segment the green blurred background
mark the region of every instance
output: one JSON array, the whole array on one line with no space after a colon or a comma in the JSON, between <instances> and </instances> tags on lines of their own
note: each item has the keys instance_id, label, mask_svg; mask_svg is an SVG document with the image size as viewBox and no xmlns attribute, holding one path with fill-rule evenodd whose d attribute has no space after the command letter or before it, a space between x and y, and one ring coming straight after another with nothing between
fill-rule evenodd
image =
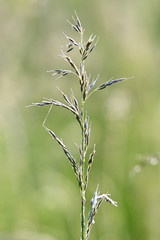
<instances>
[{"instance_id":1,"label":"green blurred background","mask_svg":"<svg viewBox=\"0 0 160 240\"><path fill-rule=\"evenodd\" d=\"M96 218L96 223L91 232L91 240L160 240L160 169L159 164L147 164L136 174L139 169L138 162L138 157L143 158L146 163L151 155L153 161L160 150L160 54L160 0L127 1L109 0L13 0L1 0L0 13L0 134L0 240L32 240L79 239L80 233L80 198L78 186L71 168L58 144L54 142L41 125L49 108L28 108L24 107L34 102L40 102L43 97L51 97L62 101L57 85L69 96L71 87L79 98L77 79L66 77L57 81L45 71L57 68L67 68L66 63L58 55L66 40L62 33L63 32L76 38L76 33L72 31L65 19L71 20L71 16L77 11L83 25L87 39L92 32L100 37L97 47L86 63L88 71L92 73L93 79L100 73L99 84L111 78L127 77L136 76L132 80L114 85L103 91L96 93L87 103L88 113L92 121L91 150L94 143L96 143L96 154L89 182L87 197L87 211L89 207L89 203L98 183L101 193L108 191L117 202L120 207L116 208L108 204L103 204ZM47 123L67 145L74 156L78 155L75 143L80 144L79 128L73 116L64 110L54 107Z\"/></svg>"}]
</instances>

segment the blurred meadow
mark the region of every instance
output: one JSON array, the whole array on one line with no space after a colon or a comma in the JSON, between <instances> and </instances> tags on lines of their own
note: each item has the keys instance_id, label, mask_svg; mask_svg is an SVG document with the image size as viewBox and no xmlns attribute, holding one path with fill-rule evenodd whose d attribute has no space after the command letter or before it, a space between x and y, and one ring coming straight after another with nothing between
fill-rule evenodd
<instances>
[{"instance_id":1,"label":"blurred meadow","mask_svg":"<svg viewBox=\"0 0 160 240\"><path fill-rule=\"evenodd\" d=\"M71 28L66 19L70 20L76 9L85 30L86 41L92 32L100 37L99 41L94 51L87 60L86 65L93 78L100 74L99 83L103 83L111 78L130 77L135 76L135 78L124 82L118 83L102 91L97 92L87 102L88 114L92 122L91 147L96 143L96 154L90 177L87 197L88 205L98 183L100 192L109 192L114 200L118 202L118 209L108 204L103 204L96 217L96 223L92 230L90 239L97 240L160 240L160 166L159 162L160 148L160 0L124 1L112 0L58 0L1 0L0 14L0 134L0 240L66 240L79 239L80 233L80 196L75 177L70 166L58 144L52 139L42 127L42 123L48 111L48 107L38 108L39 107L25 108L33 102L40 102L45 97L62 100L61 94L57 89L57 85L69 96L71 87L80 98L78 81L72 75L57 80L46 70L68 67L59 55L61 46L65 44L66 40L62 32L76 39L76 33ZM75 143L80 144L80 137L79 128L73 116L64 110L54 107L47 121L47 125L63 140L74 155L79 156ZM76 55L74 51L71 55L76 60Z\"/></svg>"}]
</instances>

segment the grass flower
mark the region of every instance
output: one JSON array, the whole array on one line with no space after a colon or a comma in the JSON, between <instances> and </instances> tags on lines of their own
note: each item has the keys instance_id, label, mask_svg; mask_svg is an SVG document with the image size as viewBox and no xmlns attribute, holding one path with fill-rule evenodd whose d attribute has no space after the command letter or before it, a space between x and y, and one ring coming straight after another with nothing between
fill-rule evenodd
<instances>
[{"instance_id":1,"label":"grass flower","mask_svg":"<svg viewBox=\"0 0 160 240\"><path fill-rule=\"evenodd\" d=\"M84 30L82 26L81 22L76 12L75 13L75 17L72 17L73 22L68 21L72 28L79 36L79 43L72 38L64 33L67 42L61 51L61 57L68 63L69 69L56 69L48 71L48 72L52 73L52 76L64 77L68 75L72 74L78 79L80 87L81 99L77 99L72 92L71 98L69 97L63 92L59 89L60 92L65 102L61 102L51 98L49 99L45 98L39 103L34 103L30 106L46 106L50 105L48 113L42 125L45 129L51 136L59 145L63 151L71 166L73 170L79 186L81 199L81 240L86 240L89 238L91 229L95 221L95 217L102 202L107 202L117 207L117 203L110 198L110 194L100 194L98 191L98 186L91 200L90 209L88 214L88 218L86 218L86 194L89 178L89 176L96 152L94 143L93 150L90 154L88 159L86 159L88 148L90 142L90 138L91 126L89 117L86 110L85 104L87 100L91 95L97 91L103 90L105 89L113 84L127 80L128 78L124 77L124 78L115 79L111 78L110 80L103 83L96 87L99 78L99 74L96 79L91 79L91 74L88 74L85 67L85 63L97 45L98 39L93 33L85 43L84 41ZM79 160L76 159L68 149L66 145L56 135L53 130L49 129L46 125L46 121L51 111L54 106L60 107L64 108L73 114L80 127L81 135L81 143L79 147ZM80 62L77 66L69 55L71 51L75 51L76 49L80 57Z\"/></svg>"}]
</instances>

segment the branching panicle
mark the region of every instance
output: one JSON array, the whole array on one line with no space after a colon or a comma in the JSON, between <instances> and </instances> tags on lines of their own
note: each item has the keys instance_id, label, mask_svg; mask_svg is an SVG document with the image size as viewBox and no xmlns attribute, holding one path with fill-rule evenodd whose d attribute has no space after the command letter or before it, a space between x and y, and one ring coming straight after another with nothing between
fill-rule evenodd
<instances>
[{"instance_id":1,"label":"branching panicle","mask_svg":"<svg viewBox=\"0 0 160 240\"><path fill-rule=\"evenodd\" d=\"M88 74L85 68L85 61L89 55L94 49L99 39L98 37L96 41L96 35L91 34L86 43L85 43L83 38L84 30L78 16L75 11L75 17L76 18L72 17L73 23L68 21L72 28L78 33L80 38L79 42L64 33L64 35L67 41L65 45L66 50L62 51L61 47L61 55L67 63L72 70L65 70L58 68L58 69L47 71L52 73L52 76L58 75L58 78L60 78L70 74L71 73L78 78L80 87L81 98L81 102L73 95L73 90L70 99L63 91L59 89L60 93L61 93L65 103L55 100L51 98L45 98L42 102L38 103L34 103L30 106L43 106L50 105L50 108L44 121L43 126L46 130L52 137L60 146L64 152L72 167L78 181L81 197L81 240L88 240L92 226L95 221L95 217L101 204L104 200L110 203L115 206L118 204L110 198L108 194L104 194L100 195L98 191L98 185L91 201L91 207L89 212L87 222L85 217L86 215L85 211L86 199L85 197L88 184L89 176L93 162L96 150L95 149L95 144L91 154L89 155L88 162L86 162L86 158L89 145L90 139L91 126L89 118L85 109L85 104L87 100L91 95L97 91L102 90L113 84L118 82L127 80L128 78L111 79L101 84L97 87L95 87L99 77L99 74L96 79L91 79L91 74ZM80 126L81 134L81 143L79 147L79 162L77 163L76 159L72 155L65 145L62 140L60 140L52 130L46 127L45 123L53 106L63 107L73 114L78 122ZM73 49L77 49L81 59L79 64L76 64L69 55L69 54Z\"/></svg>"}]
</instances>

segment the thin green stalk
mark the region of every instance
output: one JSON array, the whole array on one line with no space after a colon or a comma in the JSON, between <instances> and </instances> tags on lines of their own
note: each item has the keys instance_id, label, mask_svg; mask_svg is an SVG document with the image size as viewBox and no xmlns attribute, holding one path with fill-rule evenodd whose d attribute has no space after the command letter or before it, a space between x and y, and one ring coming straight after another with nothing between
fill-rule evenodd
<instances>
[{"instance_id":1,"label":"thin green stalk","mask_svg":"<svg viewBox=\"0 0 160 240\"><path fill-rule=\"evenodd\" d=\"M81 199L81 226L82 240L86 239L85 238L85 196L83 196L83 193L85 192L81 193L82 194Z\"/></svg>"},{"instance_id":2,"label":"thin green stalk","mask_svg":"<svg viewBox=\"0 0 160 240\"><path fill-rule=\"evenodd\" d=\"M84 187L85 175L84 177L85 171L84 166L85 160L84 147L85 149L84 144L84 110L85 112L84 108L84 104L83 99L82 97L81 107L81 111L82 123L82 157L81 161L82 167L82 179L81 196L81 228L82 240L86 239L85 238L85 191Z\"/></svg>"},{"instance_id":3,"label":"thin green stalk","mask_svg":"<svg viewBox=\"0 0 160 240\"><path fill-rule=\"evenodd\" d=\"M85 112L84 103L85 103L83 99L83 89L81 84L81 93L82 94L81 99L81 121L82 129L81 134L82 140L81 138L82 144L82 157L81 161L82 167L82 178L81 195L81 239L84 240L85 240L85 201L86 203L85 194L85 168L84 170L85 157L84 150L85 148L84 143L85 145L84 136L85 138L84 129L84 124ZM84 32L83 27L80 36L80 41L81 49L84 49L83 42L83 36ZM81 58L82 73L81 71L81 83L84 81L83 76L82 76L84 73L84 62Z\"/></svg>"}]
</instances>

